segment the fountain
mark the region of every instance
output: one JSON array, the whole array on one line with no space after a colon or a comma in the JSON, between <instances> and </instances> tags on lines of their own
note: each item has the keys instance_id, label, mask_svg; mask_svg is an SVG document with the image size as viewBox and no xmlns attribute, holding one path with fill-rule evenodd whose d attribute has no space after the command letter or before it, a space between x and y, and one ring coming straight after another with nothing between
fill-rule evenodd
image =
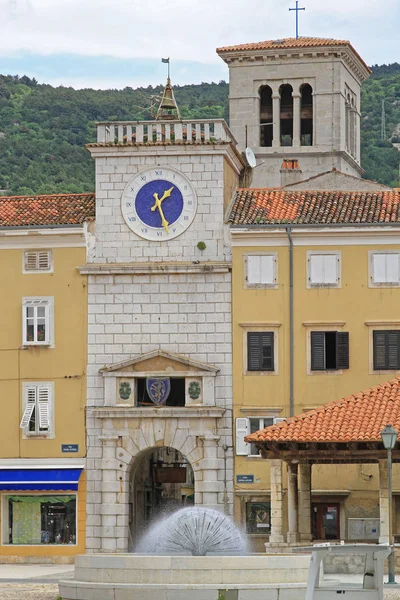
<instances>
[{"instance_id":1,"label":"fountain","mask_svg":"<svg viewBox=\"0 0 400 600\"><path fill-rule=\"evenodd\" d=\"M194 556L219 555L247 555L247 544L239 530L230 519L222 513L215 510L198 507L193 507L179 510L162 520L156 523L142 539L136 550L136 554L169 555L190 555Z\"/></svg>"},{"instance_id":2,"label":"fountain","mask_svg":"<svg viewBox=\"0 0 400 600\"><path fill-rule=\"evenodd\" d=\"M245 539L229 517L215 510L202 507L192 507L179 510L154 524L144 536L133 554L103 554L81 555L76 557L74 579L60 582L59 587L61 600L189 600L216 600L220 599L249 600L268 600L279 596L279 600L297 600L304 599L310 556L247 554Z\"/></svg>"}]
</instances>

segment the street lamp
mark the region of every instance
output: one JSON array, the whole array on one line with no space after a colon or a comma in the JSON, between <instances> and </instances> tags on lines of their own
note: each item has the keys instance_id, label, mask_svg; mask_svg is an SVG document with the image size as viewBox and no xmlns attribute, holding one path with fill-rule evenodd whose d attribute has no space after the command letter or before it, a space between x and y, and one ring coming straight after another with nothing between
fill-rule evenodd
<instances>
[{"instance_id":1,"label":"street lamp","mask_svg":"<svg viewBox=\"0 0 400 600\"><path fill-rule=\"evenodd\" d=\"M395 584L395 569L394 558L393 537L392 512L392 450L394 449L398 436L398 432L392 425L388 424L381 432L383 444L388 453L388 500L389 522L389 544L391 548L391 553L388 559L388 584Z\"/></svg>"}]
</instances>

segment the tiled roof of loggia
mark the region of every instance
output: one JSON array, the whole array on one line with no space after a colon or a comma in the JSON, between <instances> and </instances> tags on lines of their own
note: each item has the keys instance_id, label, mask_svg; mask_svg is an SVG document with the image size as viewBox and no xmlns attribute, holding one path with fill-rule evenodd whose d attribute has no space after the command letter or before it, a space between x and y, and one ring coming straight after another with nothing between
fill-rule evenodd
<instances>
[{"instance_id":1,"label":"tiled roof of loggia","mask_svg":"<svg viewBox=\"0 0 400 600\"><path fill-rule=\"evenodd\" d=\"M251 443L264 442L327 442L376 442L381 441L380 433L385 426L390 424L400 431L400 378L396 377L395 379L327 404L321 407L288 419L277 424L256 432L246 437L246 441Z\"/></svg>"},{"instance_id":2,"label":"tiled roof of loggia","mask_svg":"<svg viewBox=\"0 0 400 600\"><path fill-rule=\"evenodd\" d=\"M57 225L79 225L91 219L95 216L95 193L86 193L84 194L65 194L30 196L4 196L0 197L0 227L54 226Z\"/></svg>"},{"instance_id":3,"label":"tiled roof of loggia","mask_svg":"<svg viewBox=\"0 0 400 600\"><path fill-rule=\"evenodd\" d=\"M297 224L324 224L335 223L340 224L377 223L400 223L400 190L382 191L310 191L275 189L262 189L242 188L237 191L228 220L232 225L254 225L290 223Z\"/></svg>"}]
</instances>

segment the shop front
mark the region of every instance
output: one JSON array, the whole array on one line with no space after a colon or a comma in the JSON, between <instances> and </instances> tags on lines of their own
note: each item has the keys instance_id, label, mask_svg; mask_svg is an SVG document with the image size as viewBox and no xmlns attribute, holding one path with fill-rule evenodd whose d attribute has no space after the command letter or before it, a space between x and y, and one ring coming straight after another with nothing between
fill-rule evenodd
<instances>
[{"instance_id":1,"label":"shop front","mask_svg":"<svg viewBox=\"0 0 400 600\"><path fill-rule=\"evenodd\" d=\"M85 526L86 480L84 471L85 463L84 459L69 460L61 459L56 460L40 459L36 460L0 460L0 489L1 535L0 562L28 562L39 558L45 562L64 563L73 561L76 554L85 552Z\"/></svg>"}]
</instances>

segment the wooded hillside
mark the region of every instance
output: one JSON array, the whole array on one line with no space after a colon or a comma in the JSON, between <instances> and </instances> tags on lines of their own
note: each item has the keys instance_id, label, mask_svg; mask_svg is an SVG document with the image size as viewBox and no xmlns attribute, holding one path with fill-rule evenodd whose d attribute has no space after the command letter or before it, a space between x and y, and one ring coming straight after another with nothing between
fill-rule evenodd
<instances>
[{"instance_id":1,"label":"wooded hillside","mask_svg":"<svg viewBox=\"0 0 400 600\"><path fill-rule=\"evenodd\" d=\"M95 140L95 122L109 120L138 120L151 118L152 97L160 95L162 86L133 89L128 87L122 90L78 90L41 84L25 76L0 76L0 188L19 195L93 191L94 187L94 171L92 159L84 148L84 144ZM400 64L373 66L373 75L364 85L362 99L362 163L368 179L374 179L393 186L398 185L398 169L400 154L393 146L389 139L400 142ZM175 87L175 93L183 118L213 118L222 117L228 120L228 84L222 81L218 84L208 83ZM381 141L381 104L384 97L386 101L387 139Z\"/></svg>"}]
</instances>

